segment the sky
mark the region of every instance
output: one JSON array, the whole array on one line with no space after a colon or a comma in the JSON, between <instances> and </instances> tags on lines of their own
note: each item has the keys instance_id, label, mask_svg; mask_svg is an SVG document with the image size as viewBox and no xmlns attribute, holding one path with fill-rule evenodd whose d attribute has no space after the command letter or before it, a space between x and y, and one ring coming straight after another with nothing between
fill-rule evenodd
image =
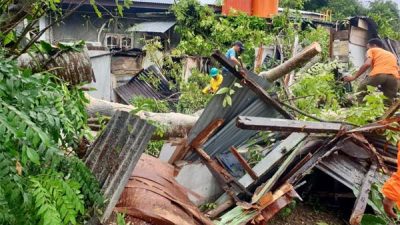
<instances>
[{"instance_id":1,"label":"sky","mask_svg":"<svg viewBox=\"0 0 400 225\"><path fill-rule=\"evenodd\" d=\"M399 7L400 10L400 0L391 0L397 3ZM368 2L372 1L370 0L362 0L360 1L366 4L368 4Z\"/></svg>"}]
</instances>

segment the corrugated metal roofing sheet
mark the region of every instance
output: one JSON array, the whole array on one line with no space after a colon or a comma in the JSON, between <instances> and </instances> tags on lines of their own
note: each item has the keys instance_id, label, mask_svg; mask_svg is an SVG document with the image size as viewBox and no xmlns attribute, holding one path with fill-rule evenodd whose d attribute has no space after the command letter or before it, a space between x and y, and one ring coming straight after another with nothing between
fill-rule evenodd
<instances>
[{"instance_id":1,"label":"corrugated metal roofing sheet","mask_svg":"<svg viewBox=\"0 0 400 225\"><path fill-rule=\"evenodd\" d=\"M203 146L205 151L211 156L215 156L222 152L229 151L230 146L239 146L259 131L243 130L236 127L236 120L237 116L250 115L262 117L282 117L274 108L265 104L255 93L245 86L241 87L243 88L238 89L232 97L232 106L223 108L222 103L225 96L223 95L215 95L211 101L210 101L197 122L191 130L188 136L188 141L190 142L210 123L218 119L224 119L224 124ZM271 87L271 83L251 72L249 77L265 89ZM222 87L229 87L232 83L238 81L231 75L225 75ZM196 154L192 153L185 158L192 160L198 157Z\"/></svg>"},{"instance_id":2,"label":"corrugated metal roofing sheet","mask_svg":"<svg viewBox=\"0 0 400 225\"><path fill-rule=\"evenodd\" d=\"M175 169L172 165L163 162L156 158L143 154L136 166L114 211L125 214L126 222L137 225L137 219L153 224L151 225L179 224L202 225L209 225L213 224L208 218L204 216L196 206L190 201L189 194L189 190L177 182L174 177Z\"/></svg>"},{"instance_id":3,"label":"corrugated metal roofing sheet","mask_svg":"<svg viewBox=\"0 0 400 225\"><path fill-rule=\"evenodd\" d=\"M170 29L174 26L176 22L174 21L158 21L156 22L145 22L137 24L131 27L126 30L128 32L143 32L160 33L164 33Z\"/></svg>"},{"instance_id":4,"label":"corrugated metal roofing sheet","mask_svg":"<svg viewBox=\"0 0 400 225\"><path fill-rule=\"evenodd\" d=\"M105 207L104 214L102 215L101 222L105 222L111 214L137 162L144 151L156 127L149 124L144 120L130 114L129 112L117 111L109 122L106 129L96 141L89 150L89 154L85 162L88 167L93 173L99 182L105 197L108 201Z\"/></svg>"},{"instance_id":5,"label":"corrugated metal roofing sheet","mask_svg":"<svg viewBox=\"0 0 400 225\"><path fill-rule=\"evenodd\" d=\"M130 104L130 101L136 96L142 96L148 98L159 99L163 99L170 96L175 93L169 88L169 83L167 79L162 75L160 70L157 66L153 65L142 71L137 75L130 80L127 84L126 84L113 89L122 100L126 104ZM156 79L160 80L159 84L156 88L152 83L148 82L152 79Z\"/></svg>"}]
</instances>

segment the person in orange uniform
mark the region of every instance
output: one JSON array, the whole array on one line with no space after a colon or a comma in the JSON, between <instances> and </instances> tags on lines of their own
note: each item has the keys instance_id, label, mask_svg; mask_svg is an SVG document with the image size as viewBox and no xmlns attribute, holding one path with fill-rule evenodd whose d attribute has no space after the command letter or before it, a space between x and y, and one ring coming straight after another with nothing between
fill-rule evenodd
<instances>
[{"instance_id":1,"label":"person in orange uniform","mask_svg":"<svg viewBox=\"0 0 400 225\"><path fill-rule=\"evenodd\" d=\"M400 141L398 144L397 166L397 172L392 175L385 183L382 188L382 192L385 197L383 201L383 203L384 209L387 215L392 218L397 219L397 216L393 209L396 204L399 209L400 209Z\"/></svg>"},{"instance_id":2,"label":"person in orange uniform","mask_svg":"<svg viewBox=\"0 0 400 225\"><path fill-rule=\"evenodd\" d=\"M213 67L210 71L210 74L209 74L211 78L210 80L210 84L201 91L205 94L210 93L216 93L218 90L223 81L223 76L219 74L219 70L218 69Z\"/></svg>"},{"instance_id":3,"label":"person in orange uniform","mask_svg":"<svg viewBox=\"0 0 400 225\"><path fill-rule=\"evenodd\" d=\"M379 39L375 38L368 41L367 47L368 49L367 54L367 58L364 64L359 69L354 76L348 76L344 77L344 81L350 82L355 80L361 75L365 72L371 67L371 71L367 77L361 82L359 86L358 91L365 91L368 85L376 87L380 86L380 88L384 94L389 100L390 103L396 96L398 89L398 80L400 77L399 72L399 68L396 57L390 52L383 49L383 42Z\"/></svg>"}]
</instances>

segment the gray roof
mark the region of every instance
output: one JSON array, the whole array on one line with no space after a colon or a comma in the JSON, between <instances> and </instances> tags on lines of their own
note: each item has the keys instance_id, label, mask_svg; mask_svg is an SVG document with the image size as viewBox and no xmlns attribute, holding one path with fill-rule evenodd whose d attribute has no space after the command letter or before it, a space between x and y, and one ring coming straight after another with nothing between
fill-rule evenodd
<instances>
[{"instance_id":1,"label":"gray roof","mask_svg":"<svg viewBox=\"0 0 400 225\"><path fill-rule=\"evenodd\" d=\"M131 0L134 2L146 3L161 4L170 5L174 4L175 0ZM218 1L216 0L198 0L201 4L208 5L217 5Z\"/></svg>"},{"instance_id":2,"label":"gray roof","mask_svg":"<svg viewBox=\"0 0 400 225\"><path fill-rule=\"evenodd\" d=\"M131 27L126 30L128 32L145 32L160 33L164 33L174 26L176 22L172 21L159 21L155 22L143 22L135 25Z\"/></svg>"}]
</instances>

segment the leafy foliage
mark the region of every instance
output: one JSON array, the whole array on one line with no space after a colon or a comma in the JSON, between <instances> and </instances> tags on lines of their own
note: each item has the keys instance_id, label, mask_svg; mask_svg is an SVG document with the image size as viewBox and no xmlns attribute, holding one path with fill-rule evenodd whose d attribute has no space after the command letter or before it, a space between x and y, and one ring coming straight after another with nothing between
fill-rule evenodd
<instances>
[{"instance_id":1,"label":"leafy foliage","mask_svg":"<svg viewBox=\"0 0 400 225\"><path fill-rule=\"evenodd\" d=\"M153 140L149 142L145 152L147 154L155 157L158 158L160 154L162 147L164 144L164 140Z\"/></svg>"},{"instance_id":2,"label":"leafy foliage","mask_svg":"<svg viewBox=\"0 0 400 225\"><path fill-rule=\"evenodd\" d=\"M305 3L309 1L306 0L282 0L279 2L280 6L280 7L294 9L303 9Z\"/></svg>"},{"instance_id":3,"label":"leafy foliage","mask_svg":"<svg viewBox=\"0 0 400 225\"><path fill-rule=\"evenodd\" d=\"M212 9L206 6L202 6L197 0L180 0L171 8L177 19L176 31L182 36L178 48L182 54L209 56L215 48L224 51L230 48L232 43L238 40L242 41L248 50L244 52L242 57L245 64L250 65L254 62L254 53L250 50L262 44L268 44L272 42L273 36L266 32L266 24L263 19L255 17L250 17L244 14L239 14L235 16L221 17L217 17L214 13Z\"/></svg>"},{"instance_id":4,"label":"leafy foliage","mask_svg":"<svg viewBox=\"0 0 400 225\"><path fill-rule=\"evenodd\" d=\"M224 98L223 103L223 107L231 106L232 104L232 98L231 96L235 94L237 88L242 88L241 84L235 82L229 87L225 87L220 89L216 94L219 95L225 95Z\"/></svg>"},{"instance_id":5,"label":"leafy foliage","mask_svg":"<svg viewBox=\"0 0 400 225\"><path fill-rule=\"evenodd\" d=\"M212 95L203 94L201 90L208 84L209 80L209 76L205 74L198 72L200 71L193 70L192 75L187 82L180 82L180 91L181 93L180 98L176 106L176 111L180 113L188 114L192 114L201 109L205 108L209 100L211 99Z\"/></svg>"},{"instance_id":6,"label":"leafy foliage","mask_svg":"<svg viewBox=\"0 0 400 225\"><path fill-rule=\"evenodd\" d=\"M166 113L170 111L168 103L166 101L153 99L140 96L136 96L138 97L134 97L131 101L131 104L135 106L138 109L134 110L134 114L135 113L142 110L145 111L155 112L160 113Z\"/></svg>"},{"instance_id":7,"label":"leafy foliage","mask_svg":"<svg viewBox=\"0 0 400 225\"><path fill-rule=\"evenodd\" d=\"M294 95L300 99L296 99L296 105L301 109L309 113L328 120L342 120L359 125L363 125L374 121L384 113L385 109L384 100L385 98L382 92L377 92L376 88L372 87L368 87L368 94L366 95L361 103L355 103L350 107L344 107L344 102L348 100L344 90L343 83L339 81L335 81L333 73L331 72L332 68L336 67L338 63L334 62L330 64L317 64L310 69L307 73L302 75L297 83L294 85L293 90Z\"/></svg>"},{"instance_id":8,"label":"leafy foliage","mask_svg":"<svg viewBox=\"0 0 400 225\"><path fill-rule=\"evenodd\" d=\"M399 34L400 24L399 22L400 18L400 12L398 6L395 2L391 1L381 0L376 0L370 3L368 15L378 24L378 28L379 34L383 37L388 37L396 40L400 40L400 32Z\"/></svg>"},{"instance_id":9,"label":"leafy foliage","mask_svg":"<svg viewBox=\"0 0 400 225\"><path fill-rule=\"evenodd\" d=\"M322 27L313 28L309 27L308 29L300 33L301 46L305 47L310 45L314 42L318 42L321 45L322 51L320 54L321 56L323 61L329 58L329 45L330 45L329 41L329 37L330 35L328 30Z\"/></svg>"},{"instance_id":10,"label":"leafy foliage","mask_svg":"<svg viewBox=\"0 0 400 225\"><path fill-rule=\"evenodd\" d=\"M81 223L86 215L86 210L95 205L100 206L103 201L97 181L80 159L65 154L76 147L83 136L87 135L87 117L85 109L86 100L82 91L77 87L69 88L50 73L40 73L34 74L28 70L20 70L13 61L0 54L0 133L2 137L0 141L0 224L76 224Z\"/></svg>"},{"instance_id":11,"label":"leafy foliage","mask_svg":"<svg viewBox=\"0 0 400 225\"><path fill-rule=\"evenodd\" d=\"M342 20L347 18L348 17L359 15L366 15L366 9L359 0L337 0L333 1L325 0L309 0L305 2L304 6L304 10L317 11L322 11L328 9L332 11L334 21L335 20ZM342 7L345 6L347 7Z\"/></svg>"}]
</instances>

